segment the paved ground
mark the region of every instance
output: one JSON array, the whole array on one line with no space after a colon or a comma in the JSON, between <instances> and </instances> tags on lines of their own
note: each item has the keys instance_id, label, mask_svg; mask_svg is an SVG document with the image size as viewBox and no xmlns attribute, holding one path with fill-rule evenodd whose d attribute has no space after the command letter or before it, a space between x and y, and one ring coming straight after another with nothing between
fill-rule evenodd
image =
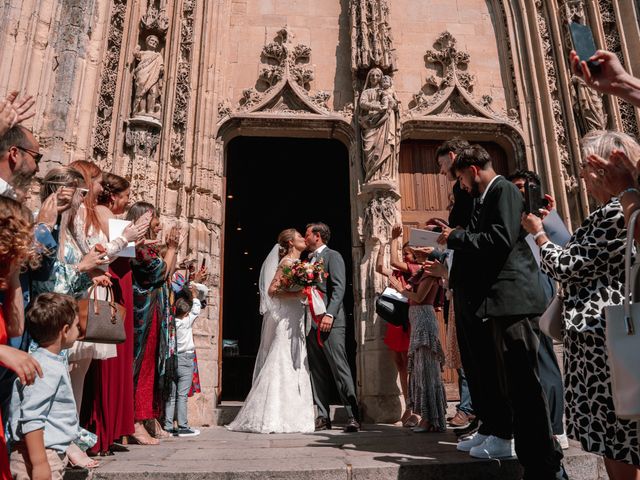
<instances>
[{"instance_id":1,"label":"paved ground","mask_svg":"<svg viewBox=\"0 0 640 480\"><path fill-rule=\"evenodd\" d=\"M368 425L365 431L355 434L344 434L339 430L314 434L281 434L261 435L230 432L222 427L204 428L201 436L188 439L171 438L154 447L129 446L131 451L102 459L103 464L93 475L93 479L118 480L165 479L190 480L213 479L218 480L262 479L285 480L301 479L310 480L378 480L395 479L406 480L421 479L474 480L494 479L519 480L519 468L516 461L478 461L456 451L453 434L415 434L406 429L389 425ZM595 457L573 448L567 452L566 464L573 480L594 480L607 479L600 461ZM66 478L87 478L76 474Z\"/></svg>"}]
</instances>

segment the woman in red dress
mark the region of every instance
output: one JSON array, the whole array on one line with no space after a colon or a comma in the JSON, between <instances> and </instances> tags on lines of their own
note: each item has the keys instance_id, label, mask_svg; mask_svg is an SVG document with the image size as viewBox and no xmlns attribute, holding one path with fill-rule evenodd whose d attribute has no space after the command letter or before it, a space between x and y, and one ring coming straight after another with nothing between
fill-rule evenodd
<instances>
[{"instance_id":1,"label":"woman in red dress","mask_svg":"<svg viewBox=\"0 0 640 480\"><path fill-rule=\"evenodd\" d=\"M0 365L14 371L22 383L29 385L34 382L36 374L43 376L39 363L26 353L7 345L8 337L8 329L13 336L19 335L24 327L24 318L21 311L18 318L6 318L12 324L6 325L3 311L13 312L10 304L17 293L20 306L23 300L20 292L18 279L20 268L28 259L33 260L37 258L33 250L33 227L31 213L17 201L4 197L0 197L0 292L3 296L0 300L1 305L0 312ZM11 480L7 447L3 429L4 423L0 412L0 480Z\"/></svg>"},{"instance_id":2,"label":"woman in red dress","mask_svg":"<svg viewBox=\"0 0 640 480\"><path fill-rule=\"evenodd\" d=\"M120 257L110 264L109 271L113 285L115 301L126 308L125 325L126 339L124 343L117 345L117 357L101 360L95 360L87 377L87 390L94 390L88 418L84 419L84 427L96 433L99 440L92 449L93 454L108 455L117 447L113 445L123 437L132 435L134 431L133 350L134 337L133 320L133 293L130 258ZM101 227L104 232L109 232L108 219L124 213L129 201L130 185L126 179L110 173L103 173L103 192L99 198L99 205L95 208L102 223Z\"/></svg>"},{"instance_id":3,"label":"woman in red dress","mask_svg":"<svg viewBox=\"0 0 640 480\"><path fill-rule=\"evenodd\" d=\"M420 265L416 262L414 254L407 244L403 245L402 252L404 258L399 259L399 240L402 234L402 225L395 225L392 230L392 236L390 248L391 268L386 268L384 264L385 245L380 245L376 266L376 271L384 276L397 278L403 284L420 269ZM408 392L408 354L410 335L409 323L407 318L406 328L387 323L384 341L392 353L394 363L398 371L402 391L406 405ZM407 407L400 418L404 427L416 427L419 418Z\"/></svg>"}]
</instances>

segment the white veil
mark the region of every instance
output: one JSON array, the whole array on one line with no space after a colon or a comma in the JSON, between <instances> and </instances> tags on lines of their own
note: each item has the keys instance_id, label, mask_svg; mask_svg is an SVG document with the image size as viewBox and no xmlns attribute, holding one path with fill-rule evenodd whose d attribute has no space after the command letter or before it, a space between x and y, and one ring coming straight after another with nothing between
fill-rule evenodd
<instances>
[{"instance_id":1,"label":"white veil","mask_svg":"<svg viewBox=\"0 0 640 480\"><path fill-rule=\"evenodd\" d=\"M260 314L265 315L268 311L273 311L274 301L268 292L270 286L276 274L280 260L279 255L280 248L277 243L272 249L263 263L261 268L259 281L260 301L260 306L259 308Z\"/></svg>"},{"instance_id":2,"label":"white veil","mask_svg":"<svg viewBox=\"0 0 640 480\"><path fill-rule=\"evenodd\" d=\"M259 312L263 316L260 343L253 374L253 379L254 383L263 366L275 335L276 324L279 317L277 312L279 305L277 300L270 296L268 290L276 274L280 261L280 248L277 243L272 249L262 265L259 280L260 302Z\"/></svg>"}]
</instances>

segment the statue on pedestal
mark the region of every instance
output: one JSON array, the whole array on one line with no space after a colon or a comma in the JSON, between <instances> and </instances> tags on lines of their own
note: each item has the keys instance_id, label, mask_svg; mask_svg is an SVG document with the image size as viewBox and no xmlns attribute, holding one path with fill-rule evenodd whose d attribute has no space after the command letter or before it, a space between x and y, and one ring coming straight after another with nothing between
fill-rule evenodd
<instances>
[{"instance_id":1,"label":"statue on pedestal","mask_svg":"<svg viewBox=\"0 0 640 480\"><path fill-rule=\"evenodd\" d=\"M359 122L362 133L363 166L365 175L364 184L374 184L383 188L385 184L388 189L394 189L397 183L400 139L400 125L399 102L393 89L391 77L384 75L379 68L373 68L368 73L364 88L359 101Z\"/></svg>"},{"instance_id":2,"label":"statue on pedestal","mask_svg":"<svg viewBox=\"0 0 640 480\"><path fill-rule=\"evenodd\" d=\"M146 49L142 50L138 47L133 55L138 62L133 72L134 78L134 101L132 115L133 118L140 117L150 117L159 120L161 116L161 102L162 86L164 71L164 63L162 54L158 52L159 46L159 40L157 36L153 35L148 35L145 40Z\"/></svg>"}]
</instances>

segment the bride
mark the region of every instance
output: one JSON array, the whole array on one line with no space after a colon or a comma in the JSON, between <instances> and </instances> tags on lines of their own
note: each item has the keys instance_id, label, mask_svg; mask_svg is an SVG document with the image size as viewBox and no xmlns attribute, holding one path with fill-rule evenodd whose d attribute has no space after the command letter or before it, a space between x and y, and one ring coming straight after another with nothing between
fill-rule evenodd
<instances>
[{"instance_id":1,"label":"bride","mask_svg":"<svg viewBox=\"0 0 640 480\"><path fill-rule=\"evenodd\" d=\"M294 229L286 229L279 234L278 241L263 264L260 275L260 312L263 316L261 340L254 371L251 391L237 417L227 428L234 431L265 433L313 432L315 428L313 398L306 350L304 321L305 309L301 302L302 293L286 292L279 290L283 267L294 263L306 247L304 237Z\"/></svg>"}]
</instances>

